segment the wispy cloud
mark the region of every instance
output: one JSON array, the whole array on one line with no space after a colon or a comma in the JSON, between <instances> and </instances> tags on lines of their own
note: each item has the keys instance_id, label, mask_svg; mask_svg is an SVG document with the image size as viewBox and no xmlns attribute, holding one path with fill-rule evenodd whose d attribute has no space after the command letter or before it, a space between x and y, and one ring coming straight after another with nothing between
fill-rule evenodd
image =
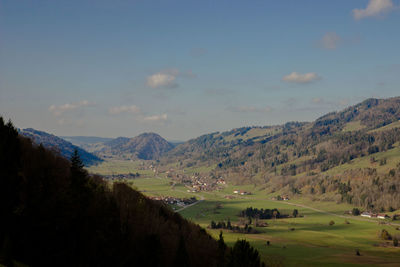
<instances>
[{"instance_id":1,"label":"wispy cloud","mask_svg":"<svg viewBox=\"0 0 400 267\"><path fill-rule=\"evenodd\" d=\"M302 74L295 72L293 72L289 74L284 76L281 80L287 82L292 83L296 83L301 84L310 83L321 79L321 78L318 74L314 72Z\"/></svg>"},{"instance_id":2,"label":"wispy cloud","mask_svg":"<svg viewBox=\"0 0 400 267\"><path fill-rule=\"evenodd\" d=\"M177 69L173 68L169 69L167 69L151 75L147 77L146 85L151 88L175 88L179 87L177 80L178 77L189 78L195 78L198 76L191 71L192 70L182 71L182 72Z\"/></svg>"},{"instance_id":3,"label":"wispy cloud","mask_svg":"<svg viewBox=\"0 0 400 267\"><path fill-rule=\"evenodd\" d=\"M323 48L323 49L332 50L336 49L340 44L342 42L342 38L334 32L329 32L325 34L319 42L319 46Z\"/></svg>"},{"instance_id":4,"label":"wispy cloud","mask_svg":"<svg viewBox=\"0 0 400 267\"><path fill-rule=\"evenodd\" d=\"M319 104L324 103L324 100L322 98L316 97L314 98L312 98L311 102L314 104Z\"/></svg>"},{"instance_id":5,"label":"wispy cloud","mask_svg":"<svg viewBox=\"0 0 400 267\"><path fill-rule=\"evenodd\" d=\"M392 1L393 0L370 0L366 8L362 9L354 9L353 11L353 15L354 19L358 20L369 17L374 17L382 15L393 10L395 7Z\"/></svg>"},{"instance_id":6,"label":"wispy cloud","mask_svg":"<svg viewBox=\"0 0 400 267\"><path fill-rule=\"evenodd\" d=\"M111 107L109 110L109 114L115 115L123 113L139 114L141 111L141 109L135 105L126 106L124 105L122 106Z\"/></svg>"},{"instance_id":7,"label":"wispy cloud","mask_svg":"<svg viewBox=\"0 0 400 267\"><path fill-rule=\"evenodd\" d=\"M143 117L143 121L150 122L163 122L167 121L168 117L169 116L165 113L163 114L147 116Z\"/></svg>"},{"instance_id":8,"label":"wispy cloud","mask_svg":"<svg viewBox=\"0 0 400 267\"><path fill-rule=\"evenodd\" d=\"M85 100L82 101L74 103L67 103L62 105L56 106L58 105L52 105L47 109L55 116L59 116L68 111L76 110L81 108L93 105L95 104Z\"/></svg>"}]
</instances>

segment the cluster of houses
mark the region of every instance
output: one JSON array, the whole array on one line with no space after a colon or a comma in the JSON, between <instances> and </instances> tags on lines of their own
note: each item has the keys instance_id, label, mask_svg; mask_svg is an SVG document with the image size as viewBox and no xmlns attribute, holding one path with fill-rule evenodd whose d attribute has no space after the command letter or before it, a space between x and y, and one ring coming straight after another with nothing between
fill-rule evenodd
<instances>
[{"instance_id":1,"label":"cluster of houses","mask_svg":"<svg viewBox=\"0 0 400 267\"><path fill-rule=\"evenodd\" d=\"M369 212L365 212L361 213L362 218L363 217L371 218L386 219L391 217L386 214L380 214Z\"/></svg>"},{"instance_id":2,"label":"cluster of houses","mask_svg":"<svg viewBox=\"0 0 400 267\"><path fill-rule=\"evenodd\" d=\"M289 195L279 195L276 197L272 197L272 200L276 200L280 201L282 200L286 201L289 200Z\"/></svg>"},{"instance_id":3,"label":"cluster of houses","mask_svg":"<svg viewBox=\"0 0 400 267\"><path fill-rule=\"evenodd\" d=\"M150 170L154 172L155 174L157 171L156 167L152 164L147 168Z\"/></svg>"},{"instance_id":4,"label":"cluster of houses","mask_svg":"<svg viewBox=\"0 0 400 267\"><path fill-rule=\"evenodd\" d=\"M193 204L193 203L197 201L198 200L194 197L188 198L181 198L166 196L168 197L154 196L151 196L147 197L153 200L160 201L161 201L169 205L175 205L183 207L187 205Z\"/></svg>"},{"instance_id":5,"label":"cluster of houses","mask_svg":"<svg viewBox=\"0 0 400 267\"><path fill-rule=\"evenodd\" d=\"M245 195L251 195L251 192L247 192L242 190L234 190L233 192L234 194Z\"/></svg>"},{"instance_id":6,"label":"cluster of houses","mask_svg":"<svg viewBox=\"0 0 400 267\"><path fill-rule=\"evenodd\" d=\"M190 175L186 174L182 174L176 173L174 169L171 168L165 172L167 176L168 177L179 181L185 185L188 189L187 192L212 191L218 189L218 187L223 186L221 185L226 185L226 181L221 177L217 178L217 179L204 175L197 173Z\"/></svg>"}]
</instances>

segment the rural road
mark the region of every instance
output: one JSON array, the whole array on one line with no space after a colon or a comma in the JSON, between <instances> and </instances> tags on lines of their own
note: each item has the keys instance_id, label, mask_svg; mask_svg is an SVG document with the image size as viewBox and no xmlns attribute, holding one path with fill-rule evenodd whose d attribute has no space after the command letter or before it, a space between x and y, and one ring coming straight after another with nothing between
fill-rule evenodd
<instances>
[{"instance_id":1,"label":"rural road","mask_svg":"<svg viewBox=\"0 0 400 267\"><path fill-rule=\"evenodd\" d=\"M181 208L175 211L175 212L179 212L186 209L187 208L191 207L203 201L204 199L204 197L200 195L200 197L201 199L191 204ZM184 191L179 191L182 192Z\"/></svg>"},{"instance_id":2,"label":"rural road","mask_svg":"<svg viewBox=\"0 0 400 267\"><path fill-rule=\"evenodd\" d=\"M191 204L181 208L175 211L176 212L181 212L181 211L186 209L187 208L191 207L203 201L204 201L205 198L201 195L198 196L200 196L200 200L197 201ZM179 190L174 189L176 191L178 191L184 193L188 194L187 193L187 192Z\"/></svg>"}]
</instances>

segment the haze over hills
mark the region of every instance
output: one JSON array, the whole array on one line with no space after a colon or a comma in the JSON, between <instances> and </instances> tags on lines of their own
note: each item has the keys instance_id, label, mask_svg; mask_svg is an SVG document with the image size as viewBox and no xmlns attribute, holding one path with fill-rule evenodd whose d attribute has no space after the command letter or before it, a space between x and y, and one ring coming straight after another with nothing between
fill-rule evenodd
<instances>
[{"instance_id":1,"label":"haze over hills","mask_svg":"<svg viewBox=\"0 0 400 267\"><path fill-rule=\"evenodd\" d=\"M112 140L114 138L110 138L91 136L59 136L63 139L70 142L75 145L77 146L81 146L99 143L102 143L107 142Z\"/></svg>"},{"instance_id":2,"label":"haze over hills","mask_svg":"<svg viewBox=\"0 0 400 267\"><path fill-rule=\"evenodd\" d=\"M61 155L68 159L70 158L76 148L85 165L90 165L98 163L103 160L91 153L90 153L83 149L61 138L51 134L41 131L36 130L31 128L26 128L28 129L23 129L19 131L20 134L31 139L35 143L38 145L41 144L46 148L58 151Z\"/></svg>"}]
</instances>

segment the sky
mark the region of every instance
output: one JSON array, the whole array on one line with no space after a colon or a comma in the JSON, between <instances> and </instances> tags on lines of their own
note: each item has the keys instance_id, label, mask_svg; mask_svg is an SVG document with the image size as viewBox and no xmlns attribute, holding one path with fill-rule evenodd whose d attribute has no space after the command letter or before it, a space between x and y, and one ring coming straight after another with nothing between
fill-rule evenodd
<instances>
[{"instance_id":1,"label":"sky","mask_svg":"<svg viewBox=\"0 0 400 267\"><path fill-rule=\"evenodd\" d=\"M78 0L53 1L31 0L0 0L0 116L11 120L19 128L33 128L61 136L74 136L132 137L144 132L155 132L170 140L186 140L208 133L246 126L276 125L291 121L311 121L328 112L337 111L370 97L381 98L400 96L400 0L337 0L333 1L307 0L190 1L160 0L128 1Z\"/></svg>"}]
</instances>

